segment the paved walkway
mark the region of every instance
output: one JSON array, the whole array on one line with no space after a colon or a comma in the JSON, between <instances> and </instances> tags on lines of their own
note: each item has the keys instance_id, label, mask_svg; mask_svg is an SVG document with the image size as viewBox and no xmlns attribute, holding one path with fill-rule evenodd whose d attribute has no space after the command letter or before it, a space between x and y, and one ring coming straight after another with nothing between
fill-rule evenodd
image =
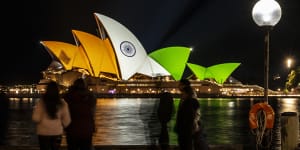
<instances>
[{"instance_id":1,"label":"paved walkway","mask_svg":"<svg viewBox=\"0 0 300 150\"><path fill-rule=\"evenodd\" d=\"M100 146L95 146L95 150L160 150L160 148L156 146L152 147L154 146L136 145L118 145L114 146L110 145L104 145ZM243 150L243 146L238 144L234 145L210 145L210 150ZM0 146L0 150L39 150L39 147L37 146ZM173 145L175 146L171 146L170 150L179 150L177 146ZM67 146L63 146L61 150L67 150L66 147Z\"/></svg>"}]
</instances>

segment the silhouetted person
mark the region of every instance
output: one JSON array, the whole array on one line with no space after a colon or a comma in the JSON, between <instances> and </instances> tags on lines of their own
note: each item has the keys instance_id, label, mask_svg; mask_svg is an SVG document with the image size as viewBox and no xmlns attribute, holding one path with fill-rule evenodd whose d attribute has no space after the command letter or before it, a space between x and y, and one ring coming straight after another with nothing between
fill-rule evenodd
<instances>
[{"instance_id":1,"label":"silhouetted person","mask_svg":"<svg viewBox=\"0 0 300 150\"><path fill-rule=\"evenodd\" d=\"M159 106L158 104L158 106L157 113L161 127L161 130L159 138L159 143L162 150L166 150L169 149L169 138L168 127L168 123L171 119L174 113L174 103L173 96L168 92L164 92L160 94Z\"/></svg>"},{"instance_id":2,"label":"silhouetted person","mask_svg":"<svg viewBox=\"0 0 300 150\"><path fill-rule=\"evenodd\" d=\"M0 145L4 145L4 143L8 127L9 110L9 99L6 94L2 91L0 91Z\"/></svg>"},{"instance_id":3,"label":"silhouetted person","mask_svg":"<svg viewBox=\"0 0 300 150\"><path fill-rule=\"evenodd\" d=\"M68 105L60 96L58 86L56 82L52 81L48 83L45 94L43 96L36 104L34 107L32 116L32 120L36 123L36 132L38 136L39 142L40 150L58 150L60 147L62 137L65 126L66 127L71 123Z\"/></svg>"},{"instance_id":4,"label":"silhouetted person","mask_svg":"<svg viewBox=\"0 0 300 150\"><path fill-rule=\"evenodd\" d=\"M86 83L84 79L80 78L76 80L75 80L73 84L65 95L64 97L67 102L69 105L72 123L66 128L66 135L68 150L89 150L93 149L92 138L96 128L95 125L96 98L97 97L90 91L89 91Z\"/></svg>"},{"instance_id":5,"label":"silhouetted person","mask_svg":"<svg viewBox=\"0 0 300 150\"><path fill-rule=\"evenodd\" d=\"M178 138L178 143L181 150L191 150L189 149L198 150L205 150L209 149L206 141L203 127L203 123L201 122L200 105L197 99L197 95L193 88L191 86L191 82L187 79L181 79L179 82L179 86L178 86L181 93L179 108L178 107L175 129L176 134L177 132Z\"/></svg>"}]
</instances>

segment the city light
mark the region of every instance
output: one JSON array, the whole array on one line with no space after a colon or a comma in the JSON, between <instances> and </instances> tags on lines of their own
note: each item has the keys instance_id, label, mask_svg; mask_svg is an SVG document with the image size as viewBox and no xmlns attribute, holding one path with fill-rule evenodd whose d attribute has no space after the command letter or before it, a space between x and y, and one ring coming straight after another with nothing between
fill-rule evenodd
<instances>
[{"instance_id":1,"label":"city light","mask_svg":"<svg viewBox=\"0 0 300 150\"><path fill-rule=\"evenodd\" d=\"M287 66L287 68L289 68L290 69L292 65L293 61L291 58L288 58L286 62Z\"/></svg>"}]
</instances>

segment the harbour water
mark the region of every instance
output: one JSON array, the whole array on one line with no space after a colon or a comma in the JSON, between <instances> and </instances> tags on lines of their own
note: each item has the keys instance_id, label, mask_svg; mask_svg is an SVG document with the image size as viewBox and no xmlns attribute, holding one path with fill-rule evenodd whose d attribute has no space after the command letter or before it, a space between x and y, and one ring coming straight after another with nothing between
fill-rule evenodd
<instances>
[{"instance_id":1,"label":"harbour water","mask_svg":"<svg viewBox=\"0 0 300 150\"><path fill-rule=\"evenodd\" d=\"M156 107L158 103L158 98L99 98L97 101L97 107L96 118L97 132L95 133L93 143L96 145L146 145L157 144L157 138L160 130L156 115ZM213 145L224 144L242 144L244 149L254 150L256 146L255 137L250 130L248 122L249 112L253 104L257 103L261 99L253 98L199 98L201 109L202 118L205 128L208 143ZM37 138L35 132L35 125L31 120L32 107L39 98L11 98L9 126L5 144L13 146L19 146L38 145ZM275 124L273 131L272 149L280 150L280 114L284 112L300 112L300 98L270 98L269 103L274 110L276 115ZM175 115L169 125L170 129L170 145L177 145L176 135L173 131L175 120ZM179 100L175 98L175 105L177 109ZM62 143L65 144L65 139Z\"/></svg>"}]
</instances>

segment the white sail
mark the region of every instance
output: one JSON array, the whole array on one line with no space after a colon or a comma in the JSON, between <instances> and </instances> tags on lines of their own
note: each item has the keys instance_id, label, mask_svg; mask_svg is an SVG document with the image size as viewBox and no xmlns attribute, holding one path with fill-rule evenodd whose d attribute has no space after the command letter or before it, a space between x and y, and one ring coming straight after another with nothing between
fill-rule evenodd
<instances>
[{"instance_id":1,"label":"white sail","mask_svg":"<svg viewBox=\"0 0 300 150\"><path fill-rule=\"evenodd\" d=\"M164 68L154 60L150 57L146 57L146 59L145 59L143 64L140 69L139 67L138 73L140 73L151 77L166 76L170 76L170 73Z\"/></svg>"},{"instance_id":2,"label":"white sail","mask_svg":"<svg viewBox=\"0 0 300 150\"><path fill-rule=\"evenodd\" d=\"M148 57L146 52L144 48L137 38L135 37L133 33L129 31L126 27L111 18L98 13L94 13L98 25L99 31L103 31L103 27L104 28L106 32L108 37L111 41L114 49L117 56L118 61L121 74L121 78L124 80L128 80L131 77L136 73L137 73L139 68L143 65L146 58Z\"/></svg>"}]
</instances>

